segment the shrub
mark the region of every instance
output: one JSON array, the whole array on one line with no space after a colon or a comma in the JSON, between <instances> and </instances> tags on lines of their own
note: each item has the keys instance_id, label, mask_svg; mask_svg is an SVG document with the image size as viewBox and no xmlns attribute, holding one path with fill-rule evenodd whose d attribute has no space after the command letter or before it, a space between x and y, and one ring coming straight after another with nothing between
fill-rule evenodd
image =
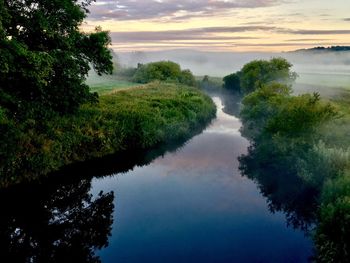
<instances>
[{"instance_id":1,"label":"shrub","mask_svg":"<svg viewBox=\"0 0 350 263\"><path fill-rule=\"evenodd\" d=\"M289 85L296 79L297 75L296 73L291 71L292 64L283 58L273 58L270 60L255 60L249 63L245 64L241 70L228 76L224 77L225 87L241 91L242 93L247 94L263 86L272 82L276 82Z\"/></svg>"},{"instance_id":2,"label":"shrub","mask_svg":"<svg viewBox=\"0 0 350 263\"><path fill-rule=\"evenodd\" d=\"M149 83L157 80L171 82L179 83L191 86L195 86L195 79L193 75L190 70L181 70L179 64L169 61L161 61L159 62L155 62L139 66L135 73L133 77L133 82L144 83Z\"/></svg>"},{"instance_id":3,"label":"shrub","mask_svg":"<svg viewBox=\"0 0 350 263\"><path fill-rule=\"evenodd\" d=\"M23 123L9 122L0 110L0 141L3 145L0 149L0 186L33 179L58 169L63 166L71 163L104 156L125 150L142 149L147 149L158 144L186 138L209 121L215 114L215 106L210 98L206 96L196 89L176 84L152 83L139 88L133 88L101 96L98 104L84 104L76 114L61 116L57 115L51 119L38 122L30 119Z\"/></svg>"},{"instance_id":4,"label":"shrub","mask_svg":"<svg viewBox=\"0 0 350 263\"><path fill-rule=\"evenodd\" d=\"M235 73L228 75L223 78L224 84L224 88L240 92L241 91L240 80L239 73Z\"/></svg>"},{"instance_id":5,"label":"shrub","mask_svg":"<svg viewBox=\"0 0 350 263\"><path fill-rule=\"evenodd\" d=\"M350 255L350 178L350 172L346 172L341 176L325 184L322 197L322 202L320 210L320 214L319 223L316 230L315 241L316 248L318 253L317 258L317 262L348 262Z\"/></svg>"}]
</instances>

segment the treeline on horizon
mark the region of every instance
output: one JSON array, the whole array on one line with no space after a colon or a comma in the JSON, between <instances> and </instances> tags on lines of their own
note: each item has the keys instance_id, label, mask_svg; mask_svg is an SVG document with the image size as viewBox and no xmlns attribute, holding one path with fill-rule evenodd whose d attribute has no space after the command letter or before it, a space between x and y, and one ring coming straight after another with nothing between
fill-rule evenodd
<instances>
[{"instance_id":1,"label":"treeline on horizon","mask_svg":"<svg viewBox=\"0 0 350 263\"><path fill-rule=\"evenodd\" d=\"M244 95L240 115L243 125L241 132L251 143L248 153L240 157L240 169L244 175L257 182L263 194L268 198L272 211L281 210L285 212L289 223L305 230L316 223L316 227L312 231L312 235L315 242L316 252L314 260L318 262L347 262L349 258L350 246L350 146L347 133L350 116L342 111L338 105L322 99L319 94L304 94L296 96L292 95L292 84L297 76L291 69L292 65L283 58L274 58L268 61L258 60L245 64L240 71L229 75L224 78L224 87ZM348 101L345 107L349 107ZM270 190L275 189L276 193Z\"/></svg>"},{"instance_id":2,"label":"treeline on horizon","mask_svg":"<svg viewBox=\"0 0 350 263\"><path fill-rule=\"evenodd\" d=\"M315 47L307 49L299 49L292 52L300 52L316 51L324 52L322 51L337 52L350 51L350 46L332 46L326 47L322 46L318 46L316 47Z\"/></svg>"}]
</instances>

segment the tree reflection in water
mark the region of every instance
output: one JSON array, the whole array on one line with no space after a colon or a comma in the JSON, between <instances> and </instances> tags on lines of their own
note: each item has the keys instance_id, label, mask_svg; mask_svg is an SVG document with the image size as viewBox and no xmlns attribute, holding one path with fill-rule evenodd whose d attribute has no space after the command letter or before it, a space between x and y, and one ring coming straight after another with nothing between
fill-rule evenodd
<instances>
[{"instance_id":1,"label":"tree reflection in water","mask_svg":"<svg viewBox=\"0 0 350 263\"><path fill-rule=\"evenodd\" d=\"M240 169L243 175L256 182L263 196L267 198L267 202L270 210L273 213L280 211L285 214L288 225L307 231L313 226L315 222L318 203L319 189L313 185L305 183L298 175L293 163L293 159L278 152L272 143L261 144L250 146L247 154L240 157Z\"/></svg>"},{"instance_id":2,"label":"tree reflection in water","mask_svg":"<svg viewBox=\"0 0 350 263\"><path fill-rule=\"evenodd\" d=\"M99 249L107 247L113 221L112 215L114 208L114 192L101 193L94 197L90 193L92 178L101 177L112 174L127 172L134 167L146 165L167 152L173 152L182 147L189 138L203 131L204 126L193 131L191 135L178 141L174 141L161 145L154 149L126 152L87 162L68 166L53 174L43 181L0 190L0 262L37 262L41 263L56 262L100 262L99 257L94 253Z\"/></svg>"},{"instance_id":3,"label":"tree reflection in water","mask_svg":"<svg viewBox=\"0 0 350 263\"><path fill-rule=\"evenodd\" d=\"M304 152L304 149L293 149L294 154L290 154L286 155L285 152L280 151L281 147L275 147L273 140L264 140L256 142L246 134L244 125L241 129L242 135L251 140L251 145L248 149L248 153L239 158L241 174L254 181L258 186L262 195L266 198L270 212L282 212L286 215L287 224L302 230L306 233L313 228L316 222L320 191L319 187L314 184L308 184L299 176L295 163L299 153ZM207 86L205 91L214 96L218 96L222 99L224 106L224 111L229 114L239 118L242 97L239 93L216 87Z\"/></svg>"},{"instance_id":4,"label":"tree reflection in water","mask_svg":"<svg viewBox=\"0 0 350 263\"><path fill-rule=\"evenodd\" d=\"M37 185L29 187L19 187L15 189L5 190L0 193L0 207L1 211L0 222L0 245L1 249L0 262L100 262L99 258L95 255L95 251L107 246L113 220L112 215L114 209L113 202L114 196L113 192L101 193L94 197L89 193L91 185L91 179L85 179L74 183L61 185L51 184Z\"/></svg>"},{"instance_id":5,"label":"tree reflection in water","mask_svg":"<svg viewBox=\"0 0 350 263\"><path fill-rule=\"evenodd\" d=\"M248 153L239 158L241 174L254 181L258 186L262 195L266 198L270 212L282 212L286 215L287 224L307 232L315 226L319 201L320 190L315 184L308 184L299 176L295 163L299 153L304 152L304 149L293 149L294 154L290 154L286 155L285 152L280 151L281 147L277 147L272 140L264 140L256 142L246 134L244 125L241 129L242 135L251 140L251 145L248 149ZM224 106L224 111L229 114L239 118L242 95L232 91L208 86L205 90L213 96L218 96L222 99Z\"/></svg>"}]
</instances>

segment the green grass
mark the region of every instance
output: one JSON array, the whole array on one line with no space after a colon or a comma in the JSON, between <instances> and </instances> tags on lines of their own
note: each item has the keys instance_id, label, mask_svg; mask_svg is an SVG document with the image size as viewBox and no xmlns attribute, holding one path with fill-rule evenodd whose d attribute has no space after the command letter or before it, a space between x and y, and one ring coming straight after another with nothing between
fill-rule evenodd
<instances>
[{"instance_id":1,"label":"green grass","mask_svg":"<svg viewBox=\"0 0 350 263\"><path fill-rule=\"evenodd\" d=\"M298 79L295 81L298 83L310 85L314 85L331 88L341 88L350 89L350 75L346 74L337 74L331 73L327 74L323 73L300 73Z\"/></svg>"},{"instance_id":2,"label":"green grass","mask_svg":"<svg viewBox=\"0 0 350 263\"><path fill-rule=\"evenodd\" d=\"M34 120L30 120L18 129L22 129L22 134L15 140L17 145L13 147L15 151L6 163L0 167L0 185L4 186L24 181L31 180L56 170L65 165L76 162L104 156L126 150L139 149L146 149L175 140L187 138L192 135L193 131L207 124L215 115L215 106L211 99L195 88L157 82L148 84L141 87L122 90L100 96L100 102L96 105L84 105L77 114L69 116L56 118L40 125Z\"/></svg>"},{"instance_id":3,"label":"green grass","mask_svg":"<svg viewBox=\"0 0 350 263\"><path fill-rule=\"evenodd\" d=\"M294 90L296 94L317 92L320 93L322 97L327 98L331 98L344 91L345 90L350 90L350 75L345 74L319 73L300 73L298 78L293 86L293 90Z\"/></svg>"},{"instance_id":4,"label":"green grass","mask_svg":"<svg viewBox=\"0 0 350 263\"><path fill-rule=\"evenodd\" d=\"M101 95L105 94L117 89L120 89L133 87L140 86L140 84L127 81L119 80L114 80L116 81L112 81L109 83L107 82L99 84L95 86L90 87L91 92L96 92L100 94Z\"/></svg>"},{"instance_id":5,"label":"green grass","mask_svg":"<svg viewBox=\"0 0 350 263\"><path fill-rule=\"evenodd\" d=\"M114 90L140 86L140 84L139 83L135 83L127 80L121 79L120 77L113 75L107 75L99 76L95 74L94 76L93 74L87 79L87 83L90 87L91 92L96 92L100 94L100 95L108 93Z\"/></svg>"},{"instance_id":6,"label":"green grass","mask_svg":"<svg viewBox=\"0 0 350 263\"><path fill-rule=\"evenodd\" d=\"M346 90L342 89L332 96L328 98L324 98L324 100L332 103L336 108L340 115L333 121L322 127L323 133L325 137L326 142L330 144L340 148L347 149L350 145L350 90Z\"/></svg>"}]
</instances>

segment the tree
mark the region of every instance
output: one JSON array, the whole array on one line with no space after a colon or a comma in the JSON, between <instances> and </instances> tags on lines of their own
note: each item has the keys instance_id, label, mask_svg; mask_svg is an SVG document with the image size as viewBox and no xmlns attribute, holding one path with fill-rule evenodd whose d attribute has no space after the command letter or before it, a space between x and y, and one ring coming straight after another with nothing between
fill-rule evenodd
<instances>
[{"instance_id":1,"label":"tree","mask_svg":"<svg viewBox=\"0 0 350 263\"><path fill-rule=\"evenodd\" d=\"M223 78L224 84L224 88L236 91L240 91L241 87L240 86L240 81L239 72L235 73L228 75Z\"/></svg>"},{"instance_id":2,"label":"tree","mask_svg":"<svg viewBox=\"0 0 350 263\"><path fill-rule=\"evenodd\" d=\"M196 81L191 71L189 70L181 70L180 65L171 61L161 61L146 64L145 65L139 64L137 69L133 77L133 81L140 83L148 83L157 80L164 81L175 82L191 86L194 86Z\"/></svg>"},{"instance_id":3,"label":"tree","mask_svg":"<svg viewBox=\"0 0 350 263\"><path fill-rule=\"evenodd\" d=\"M0 106L8 109L15 117L24 114L50 112L66 113L75 111L83 103L97 100L97 94L91 94L85 80L91 64L98 74L113 72L113 67L110 51L106 48L110 43L110 39L107 33L98 28L92 33L83 33L79 29L88 12L87 8L93 0L22 0L16 1L0 0Z\"/></svg>"},{"instance_id":4,"label":"tree","mask_svg":"<svg viewBox=\"0 0 350 263\"><path fill-rule=\"evenodd\" d=\"M194 86L196 85L196 81L195 78L190 70L186 69L188 70L182 70L180 75L179 78L179 82L186 85L190 86Z\"/></svg>"},{"instance_id":5,"label":"tree","mask_svg":"<svg viewBox=\"0 0 350 263\"><path fill-rule=\"evenodd\" d=\"M350 222L349 218L350 212L350 173L347 169L344 173L339 175L332 180L329 180L325 183L322 194L319 216L319 224L317 225L314 237L315 245L317 253L317 262L348 262L350 250Z\"/></svg>"},{"instance_id":6,"label":"tree","mask_svg":"<svg viewBox=\"0 0 350 263\"><path fill-rule=\"evenodd\" d=\"M251 92L263 85L274 81L285 84L290 84L296 79L297 75L296 73L291 71L292 64L283 58L273 58L270 60L256 60L244 65L239 74L240 78L240 85L242 92L246 94Z\"/></svg>"},{"instance_id":7,"label":"tree","mask_svg":"<svg viewBox=\"0 0 350 263\"><path fill-rule=\"evenodd\" d=\"M155 80L167 81L168 80L175 80L179 77L181 73L181 69L179 65L173 62L169 61L161 61L157 62L150 63L143 65L139 65L137 70L134 76L134 80L135 82L144 83L148 83Z\"/></svg>"}]
</instances>

